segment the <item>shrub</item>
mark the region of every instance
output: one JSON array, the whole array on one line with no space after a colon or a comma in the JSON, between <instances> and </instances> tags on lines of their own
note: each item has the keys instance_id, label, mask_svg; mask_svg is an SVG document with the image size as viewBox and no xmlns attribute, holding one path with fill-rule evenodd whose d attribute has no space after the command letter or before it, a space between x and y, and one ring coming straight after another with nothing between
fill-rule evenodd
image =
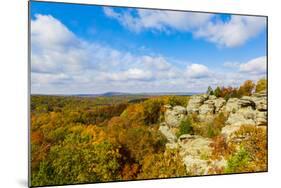
<instances>
[{"instance_id":1,"label":"shrub","mask_svg":"<svg viewBox=\"0 0 281 188\"><path fill-rule=\"evenodd\" d=\"M183 106L187 106L188 98L189 97L183 96L170 96L168 97L168 101L167 103L172 106L176 106L178 105Z\"/></svg>"},{"instance_id":2,"label":"shrub","mask_svg":"<svg viewBox=\"0 0 281 188\"><path fill-rule=\"evenodd\" d=\"M265 129L253 126L249 126L243 125L238 131L234 133L234 139L235 137L239 138L243 138L241 142L236 145L244 146L243 147L249 154L249 159L252 165L247 168L251 168L250 171L266 171L267 167L267 138L266 131Z\"/></svg>"},{"instance_id":3,"label":"shrub","mask_svg":"<svg viewBox=\"0 0 281 188\"><path fill-rule=\"evenodd\" d=\"M235 148L231 145L228 145L224 136L220 135L213 138L212 137L213 142L210 144L210 148L211 146L213 150L212 151L211 159L218 160L222 159L220 158L222 157L227 158L233 153L234 149Z\"/></svg>"},{"instance_id":4,"label":"shrub","mask_svg":"<svg viewBox=\"0 0 281 188\"><path fill-rule=\"evenodd\" d=\"M234 173L249 172L248 168L246 167L249 165L250 157L249 153L247 152L245 148L241 147L238 152L234 153L235 154L231 156L227 162L227 166L225 170L225 173Z\"/></svg>"},{"instance_id":5,"label":"shrub","mask_svg":"<svg viewBox=\"0 0 281 188\"><path fill-rule=\"evenodd\" d=\"M224 127L225 123L225 122L227 118L223 113L221 113L217 115L212 121L208 122L199 123L196 127L196 128L195 132L200 135L206 137L212 138L217 136L220 135L222 127Z\"/></svg>"},{"instance_id":6,"label":"shrub","mask_svg":"<svg viewBox=\"0 0 281 188\"><path fill-rule=\"evenodd\" d=\"M183 120L182 120L180 124L179 129L176 135L178 137L179 137L184 134L193 134L193 128L191 122L192 121L188 118L187 118Z\"/></svg>"},{"instance_id":7,"label":"shrub","mask_svg":"<svg viewBox=\"0 0 281 188\"><path fill-rule=\"evenodd\" d=\"M219 135L221 132L222 127L225 125L225 120L226 122L227 118L223 113L219 113L219 115L215 117L213 121L209 124L208 123L208 127L207 136L211 138Z\"/></svg>"}]
</instances>

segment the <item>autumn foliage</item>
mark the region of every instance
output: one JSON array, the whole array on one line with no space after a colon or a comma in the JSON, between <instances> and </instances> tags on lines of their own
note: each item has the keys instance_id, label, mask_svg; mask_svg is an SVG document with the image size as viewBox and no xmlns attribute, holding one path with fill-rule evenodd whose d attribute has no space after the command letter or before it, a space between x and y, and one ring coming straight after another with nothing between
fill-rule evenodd
<instances>
[{"instance_id":1,"label":"autumn foliage","mask_svg":"<svg viewBox=\"0 0 281 188\"><path fill-rule=\"evenodd\" d=\"M107 181L139 179L152 177L168 177L174 174L184 175L184 166L179 160L179 155L170 154L165 151L165 143L167 142L163 135L157 130L163 114L163 104L169 104L172 100L176 105L179 100L185 101L187 97L175 97L171 99L167 96L142 99L137 102L133 97L101 97L93 98L71 97L43 96L32 96L31 101L31 153L32 159L31 168L31 177L33 186L47 185L56 185L72 183L101 182ZM149 167L157 160L157 165L152 168ZM171 163L173 166L173 170L167 171ZM166 159L163 163L158 160L163 157ZM167 169L157 173L159 168ZM151 159L153 163L149 164L147 159ZM170 159L170 155L175 157Z\"/></svg>"}]
</instances>

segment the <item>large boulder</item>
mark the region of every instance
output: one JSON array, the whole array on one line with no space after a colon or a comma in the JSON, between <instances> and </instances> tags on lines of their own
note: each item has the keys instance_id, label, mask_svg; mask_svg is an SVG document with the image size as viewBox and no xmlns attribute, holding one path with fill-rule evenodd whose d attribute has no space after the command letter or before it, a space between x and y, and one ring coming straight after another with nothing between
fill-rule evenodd
<instances>
[{"instance_id":1,"label":"large boulder","mask_svg":"<svg viewBox=\"0 0 281 188\"><path fill-rule=\"evenodd\" d=\"M267 97L262 95L257 95L257 94L253 96L253 100L255 104L257 110L262 111L267 111Z\"/></svg>"},{"instance_id":2,"label":"large boulder","mask_svg":"<svg viewBox=\"0 0 281 188\"><path fill-rule=\"evenodd\" d=\"M227 102L225 107L225 111L230 113L233 112L237 111L239 108L239 102L238 104L239 99L237 98L230 98Z\"/></svg>"},{"instance_id":3,"label":"large boulder","mask_svg":"<svg viewBox=\"0 0 281 188\"><path fill-rule=\"evenodd\" d=\"M215 110L215 105L213 104L215 104L214 100L206 100L203 105L202 104L199 108L199 114L202 115L210 115L214 114Z\"/></svg>"},{"instance_id":4,"label":"large boulder","mask_svg":"<svg viewBox=\"0 0 281 188\"><path fill-rule=\"evenodd\" d=\"M226 126L222 128L221 133L228 141L230 138L230 137L232 134L233 133L237 131L241 128L242 125L226 125Z\"/></svg>"},{"instance_id":5,"label":"large boulder","mask_svg":"<svg viewBox=\"0 0 281 188\"><path fill-rule=\"evenodd\" d=\"M180 155L182 156L184 164L185 164L187 172L188 173L192 175L207 175L210 168L218 168L225 167L226 164L221 161L214 161L210 160L210 155L211 157L213 149L211 146L212 141L210 138L206 138L198 135L194 135L184 134L186 135L181 135L178 139L178 144L180 148Z\"/></svg>"},{"instance_id":6,"label":"large boulder","mask_svg":"<svg viewBox=\"0 0 281 188\"><path fill-rule=\"evenodd\" d=\"M199 108L204 102L205 101L207 100L209 96L204 94L205 95L197 95L191 96L191 99L190 97L186 110L187 108L187 112L188 114L197 113L199 112Z\"/></svg>"},{"instance_id":7,"label":"large boulder","mask_svg":"<svg viewBox=\"0 0 281 188\"><path fill-rule=\"evenodd\" d=\"M257 111L256 114L256 118L255 122L256 120L256 125L259 126L267 126L267 112L265 111Z\"/></svg>"},{"instance_id":8,"label":"large boulder","mask_svg":"<svg viewBox=\"0 0 281 188\"><path fill-rule=\"evenodd\" d=\"M166 123L161 123L159 129L160 132L165 136L169 143L175 143L177 141L177 137L176 136L169 128Z\"/></svg>"},{"instance_id":9,"label":"large boulder","mask_svg":"<svg viewBox=\"0 0 281 188\"><path fill-rule=\"evenodd\" d=\"M238 103L239 107L244 108L242 107L247 107L251 106L254 110L255 108L255 102L254 102L252 97L248 96L243 96L242 98L238 100Z\"/></svg>"},{"instance_id":10,"label":"large boulder","mask_svg":"<svg viewBox=\"0 0 281 188\"><path fill-rule=\"evenodd\" d=\"M257 123L255 122L256 116L256 111L250 107L248 108L243 108L239 109L236 113L231 113L228 118L226 122L225 121L226 125L254 125Z\"/></svg>"},{"instance_id":11,"label":"large boulder","mask_svg":"<svg viewBox=\"0 0 281 188\"><path fill-rule=\"evenodd\" d=\"M206 160L201 159L198 157L190 155L187 155L183 157L183 161L186 167L186 170L188 174L195 175L207 175L208 173L209 168L208 167L208 161Z\"/></svg>"},{"instance_id":12,"label":"large boulder","mask_svg":"<svg viewBox=\"0 0 281 188\"><path fill-rule=\"evenodd\" d=\"M214 95L209 95L208 99L210 100L214 100L218 98Z\"/></svg>"},{"instance_id":13,"label":"large boulder","mask_svg":"<svg viewBox=\"0 0 281 188\"><path fill-rule=\"evenodd\" d=\"M226 100L222 98L217 98L215 101L214 106L215 104L215 113L219 113L223 108L226 103Z\"/></svg>"},{"instance_id":14,"label":"large boulder","mask_svg":"<svg viewBox=\"0 0 281 188\"><path fill-rule=\"evenodd\" d=\"M226 122L226 126L222 128L222 129L221 133L227 138L234 132L238 130L239 130L242 125L250 125L255 126L256 124L257 111L255 110L250 106L247 107L238 109L236 112L230 113L230 114Z\"/></svg>"},{"instance_id":15,"label":"large boulder","mask_svg":"<svg viewBox=\"0 0 281 188\"><path fill-rule=\"evenodd\" d=\"M182 149L182 154L184 155L188 155L199 156L203 154L204 155L210 155L212 151L212 149L210 146L210 145L212 142L212 140L208 138L207 138L197 135L183 134L185 135L181 135L178 139L178 142L180 146Z\"/></svg>"},{"instance_id":16,"label":"large boulder","mask_svg":"<svg viewBox=\"0 0 281 188\"><path fill-rule=\"evenodd\" d=\"M185 119L187 114L186 108L185 108L181 106L174 106L176 107L168 108L166 111L164 115L165 117L165 122L169 125L167 126L174 127L178 127L183 119Z\"/></svg>"}]
</instances>

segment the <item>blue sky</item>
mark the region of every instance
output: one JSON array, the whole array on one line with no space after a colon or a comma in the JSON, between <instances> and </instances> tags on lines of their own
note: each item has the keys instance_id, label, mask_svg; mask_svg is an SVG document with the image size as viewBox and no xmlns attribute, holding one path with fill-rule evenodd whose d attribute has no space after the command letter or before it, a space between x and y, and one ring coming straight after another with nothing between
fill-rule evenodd
<instances>
[{"instance_id":1,"label":"blue sky","mask_svg":"<svg viewBox=\"0 0 281 188\"><path fill-rule=\"evenodd\" d=\"M31 2L31 87L32 93L51 94L100 93L111 91L132 92L198 92L205 91L208 85L214 86L223 85L237 86L247 79L256 80L266 76L266 18L262 17L238 16L223 14L215 14L169 11L162 11L146 9L133 9L96 6L38 2Z\"/></svg>"}]
</instances>

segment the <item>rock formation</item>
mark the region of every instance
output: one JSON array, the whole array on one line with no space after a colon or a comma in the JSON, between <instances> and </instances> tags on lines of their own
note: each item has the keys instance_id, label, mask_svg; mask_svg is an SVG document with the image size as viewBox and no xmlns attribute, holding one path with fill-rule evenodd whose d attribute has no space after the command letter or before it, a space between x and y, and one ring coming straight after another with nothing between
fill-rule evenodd
<instances>
[{"instance_id":1,"label":"rock formation","mask_svg":"<svg viewBox=\"0 0 281 188\"><path fill-rule=\"evenodd\" d=\"M166 104L166 110L164 115L165 119L165 122L161 123L159 129L163 135L167 138L168 142L165 147L172 149L179 149L184 163L189 174L200 175L208 174L209 169L226 167L227 163L223 157L219 160L210 160L209 157L211 155L213 148L211 147L212 139L196 135L185 134L177 138L175 133L183 119L190 115L197 114L200 121L204 122L209 121L220 113L226 114L227 119L224 126L221 131L221 135L223 135L227 141L229 140L233 132L239 130L242 125L261 126L266 127L267 123L267 97L266 92L264 92L253 94L252 96L244 96L240 98L231 98L227 101L223 98L218 97L218 98L213 95L195 95L190 97L187 107L177 106L173 107Z\"/></svg>"},{"instance_id":2,"label":"rock formation","mask_svg":"<svg viewBox=\"0 0 281 188\"><path fill-rule=\"evenodd\" d=\"M265 91L260 93L256 93L251 96L244 96L240 99L236 98L230 98L226 103L226 100L222 98L217 98L213 95L207 96L209 95L196 95L191 97L188 104L187 109L187 114L192 114L194 113L198 115L200 121L207 121L211 119L218 113L223 113L228 115L228 118L226 122L226 126L222 130L222 134L228 137L232 133L239 129L243 125L266 126L267 122L267 96Z\"/></svg>"},{"instance_id":3,"label":"rock formation","mask_svg":"<svg viewBox=\"0 0 281 188\"><path fill-rule=\"evenodd\" d=\"M169 125L167 126L174 127L178 127L181 121L186 117L187 113L187 109L181 106L177 106L171 107L170 105L166 105L165 108L166 108L165 117L165 122Z\"/></svg>"}]
</instances>

